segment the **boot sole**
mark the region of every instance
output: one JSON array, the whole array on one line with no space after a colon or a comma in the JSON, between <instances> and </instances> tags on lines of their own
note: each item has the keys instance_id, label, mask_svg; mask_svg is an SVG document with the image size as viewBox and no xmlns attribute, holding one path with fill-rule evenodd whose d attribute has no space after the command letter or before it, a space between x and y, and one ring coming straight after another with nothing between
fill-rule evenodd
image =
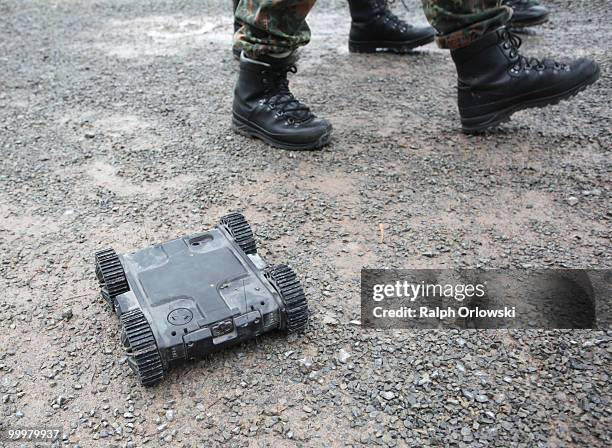
<instances>
[{"instance_id":1,"label":"boot sole","mask_svg":"<svg viewBox=\"0 0 612 448\"><path fill-rule=\"evenodd\" d=\"M475 117L465 118L461 118L462 126L462 131L467 134L478 134L495 127L510 120L511 116L515 113L522 110L533 108L541 108L551 105L555 105L576 95L598 80L600 76L600 69L598 69L593 75L574 87L558 94L551 96L518 103L498 111Z\"/></svg>"},{"instance_id":2,"label":"boot sole","mask_svg":"<svg viewBox=\"0 0 612 448\"><path fill-rule=\"evenodd\" d=\"M252 124L243 122L240 117L233 113L232 128L236 133L245 136L260 139L271 146L286 150L301 151L316 150L321 148L330 142L333 128L330 126L328 130L315 141L297 144L284 142L270 135L262 129Z\"/></svg>"},{"instance_id":3,"label":"boot sole","mask_svg":"<svg viewBox=\"0 0 612 448\"><path fill-rule=\"evenodd\" d=\"M365 53L388 52L403 54L409 52L415 48L431 43L435 40L435 36L431 35L414 41L400 42L379 41L363 42L349 40L349 52L354 53Z\"/></svg>"}]
</instances>

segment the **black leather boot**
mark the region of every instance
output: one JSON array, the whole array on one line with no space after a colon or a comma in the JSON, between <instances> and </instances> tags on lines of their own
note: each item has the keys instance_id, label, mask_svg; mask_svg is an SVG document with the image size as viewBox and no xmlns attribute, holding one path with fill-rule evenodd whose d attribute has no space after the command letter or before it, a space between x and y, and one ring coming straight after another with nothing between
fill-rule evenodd
<instances>
[{"instance_id":1,"label":"black leather boot","mask_svg":"<svg viewBox=\"0 0 612 448\"><path fill-rule=\"evenodd\" d=\"M599 66L594 61L583 58L564 64L544 59L527 58L519 54L520 38L510 32L505 27L484 36L467 47L450 51L458 72L458 105L464 133L476 133L495 126L509 119L511 115L519 110L555 104L574 95L596 81L600 73Z\"/></svg>"},{"instance_id":2,"label":"black leather boot","mask_svg":"<svg viewBox=\"0 0 612 448\"><path fill-rule=\"evenodd\" d=\"M242 55L240 62L240 73L235 89L233 107L233 129L240 134L258 138L275 147L292 150L308 150L320 148L331 140L332 126L327 120L318 118L307 107L297 100L289 90L287 74L297 72L293 55L282 59L268 57L263 60L251 60Z\"/></svg>"},{"instance_id":3,"label":"black leather boot","mask_svg":"<svg viewBox=\"0 0 612 448\"><path fill-rule=\"evenodd\" d=\"M235 18L235 13L237 8L240 1L241 0L233 0L234 25L234 34L241 28L242 24L242 23ZM239 61L241 52L242 51L234 46L232 46L232 50L234 58Z\"/></svg>"},{"instance_id":4,"label":"black leather boot","mask_svg":"<svg viewBox=\"0 0 612 448\"><path fill-rule=\"evenodd\" d=\"M542 24L548 21L549 15L549 11L545 6L540 5L539 1L533 0L503 0L502 4L513 8L513 14L510 20L510 26L517 28L523 28Z\"/></svg>"},{"instance_id":5,"label":"black leather boot","mask_svg":"<svg viewBox=\"0 0 612 448\"><path fill-rule=\"evenodd\" d=\"M416 27L408 24L392 13L387 4L387 0L349 0L349 6L352 20L349 38L349 52L372 53L378 51L388 51L402 53L407 52L415 48L432 42L435 37L435 30L430 27Z\"/></svg>"}]
</instances>

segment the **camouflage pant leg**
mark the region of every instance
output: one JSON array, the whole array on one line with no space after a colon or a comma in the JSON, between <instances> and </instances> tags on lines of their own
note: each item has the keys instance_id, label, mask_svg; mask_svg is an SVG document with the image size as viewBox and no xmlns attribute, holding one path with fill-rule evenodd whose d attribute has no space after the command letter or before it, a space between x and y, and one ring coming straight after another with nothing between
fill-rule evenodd
<instances>
[{"instance_id":1,"label":"camouflage pant leg","mask_svg":"<svg viewBox=\"0 0 612 448\"><path fill-rule=\"evenodd\" d=\"M308 13L315 4L316 0L240 0L235 13L235 19L244 24L236 33L234 37L234 43L235 47L242 50L249 56L253 56L292 51L310 42L310 30L305 20Z\"/></svg>"},{"instance_id":2,"label":"camouflage pant leg","mask_svg":"<svg viewBox=\"0 0 612 448\"><path fill-rule=\"evenodd\" d=\"M432 26L438 31L437 40L438 45L442 48L454 49L464 47L480 37L504 25L511 18L512 10L509 6L501 6L501 0L422 0L425 15Z\"/></svg>"}]
</instances>

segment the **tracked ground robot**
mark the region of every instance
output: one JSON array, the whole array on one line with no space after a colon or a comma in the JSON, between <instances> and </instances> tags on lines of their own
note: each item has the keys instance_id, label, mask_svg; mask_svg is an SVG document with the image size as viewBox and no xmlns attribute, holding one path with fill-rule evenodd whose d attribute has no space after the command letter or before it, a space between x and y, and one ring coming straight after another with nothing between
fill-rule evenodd
<instances>
[{"instance_id":1,"label":"tracked ground robot","mask_svg":"<svg viewBox=\"0 0 612 448\"><path fill-rule=\"evenodd\" d=\"M256 245L251 227L240 212L223 216L216 227L206 232L187 236L151 246L138 251L121 255L109 248L95 254L95 268L102 296L119 317L121 328L121 342L125 350L129 365L144 386L150 386L162 380L169 369L186 360L198 359L211 352L274 330L296 333L304 331L308 320L308 306L301 283L291 268L286 265L267 265L257 253Z\"/></svg>"}]
</instances>

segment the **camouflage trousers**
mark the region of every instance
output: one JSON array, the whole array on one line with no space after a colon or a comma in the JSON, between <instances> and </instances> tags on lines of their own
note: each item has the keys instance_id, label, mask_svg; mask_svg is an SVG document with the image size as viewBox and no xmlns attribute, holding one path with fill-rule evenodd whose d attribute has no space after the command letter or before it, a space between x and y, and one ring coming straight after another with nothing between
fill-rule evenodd
<instances>
[{"instance_id":1,"label":"camouflage trousers","mask_svg":"<svg viewBox=\"0 0 612 448\"><path fill-rule=\"evenodd\" d=\"M317 0L240 0L235 12L235 19L244 25L234 35L234 46L252 57L273 53L280 53L294 50L310 42L310 30L306 22L306 17ZM429 22L438 31L437 42L440 47L452 49L464 47L479 37L505 24L512 15L512 8L501 5L501 0L422 0L424 11Z\"/></svg>"},{"instance_id":2,"label":"camouflage trousers","mask_svg":"<svg viewBox=\"0 0 612 448\"><path fill-rule=\"evenodd\" d=\"M306 45L310 40L310 30L306 22L306 17L317 0L240 0L235 12L235 19L244 25L234 34L234 46L242 50L251 57L274 53L281 53L294 50L301 46Z\"/></svg>"},{"instance_id":3,"label":"camouflage trousers","mask_svg":"<svg viewBox=\"0 0 612 448\"><path fill-rule=\"evenodd\" d=\"M422 0L424 12L431 25L437 30L438 34L436 39L438 44L441 48L455 49L464 47L480 37L504 25L510 18L512 14L512 8L501 5L501 0Z\"/></svg>"}]
</instances>

